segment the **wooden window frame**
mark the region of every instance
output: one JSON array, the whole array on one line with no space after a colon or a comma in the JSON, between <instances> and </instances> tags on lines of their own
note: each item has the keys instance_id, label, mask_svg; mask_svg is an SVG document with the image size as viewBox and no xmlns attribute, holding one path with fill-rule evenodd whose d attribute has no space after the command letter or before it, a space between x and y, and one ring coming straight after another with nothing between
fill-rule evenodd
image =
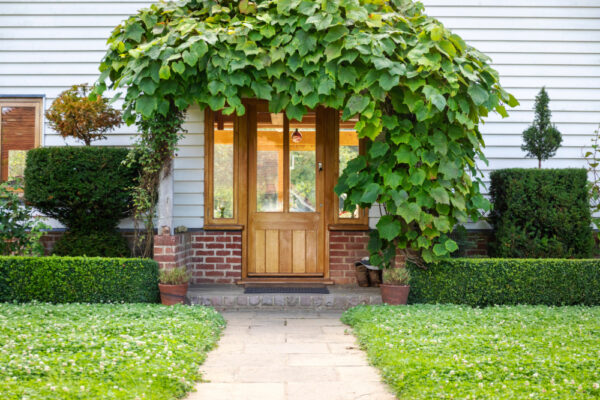
<instances>
[{"instance_id":1,"label":"wooden window frame","mask_svg":"<svg viewBox=\"0 0 600 400\"><path fill-rule=\"evenodd\" d=\"M0 110L3 107L11 107L34 106L35 109L36 119L34 135L34 148L40 147L42 142L43 124L43 105L44 99L39 97L0 97ZM0 112L0 155L2 150L2 132L1 128L2 124L2 113ZM4 182L1 177L2 172L0 169L0 182Z\"/></svg>"},{"instance_id":2,"label":"wooden window frame","mask_svg":"<svg viewBox=\"0 0 600 400\"><path fill-rule=\"evenodd\" d=\"M339 174L339 159L340 125L340 118L338 110L334 110L332 114L333 125L332 134L330 138L333 142L333 150L330 154L331 159L328 164L332 166L331 171L331 180L333 184L330 189L330 194L332 198L331 214L330 223L328 227L330 231L357 230L355 231L369 230L369 209L359 208L359 218L339 218L339 198L333 189L338 182ZM364 155L366 150L366 143L364 139L359 139L359 155Z\"/></svg>"},{"instance_id":3,"label":"wooden window frame","mask_svg":"<svg viewBox=\"0 0 600 400\"><path fill-rule=\"evenodd\" d=\"M239 205L240 193L239 189L240 185L239 173L240 171L240 139L239 130L240 118L234 118L233 147L233 203L232 201L233 214L233 218L215 218L214 213L214 200L213 196L214 190L214 178L213 174L214 158L214 112L206 108L204 117L205 121L204 128L204 151L205 166L204 181L204 230L240 230L244 228L240 223L240 209Z\"/></svg>"}]
</instances>

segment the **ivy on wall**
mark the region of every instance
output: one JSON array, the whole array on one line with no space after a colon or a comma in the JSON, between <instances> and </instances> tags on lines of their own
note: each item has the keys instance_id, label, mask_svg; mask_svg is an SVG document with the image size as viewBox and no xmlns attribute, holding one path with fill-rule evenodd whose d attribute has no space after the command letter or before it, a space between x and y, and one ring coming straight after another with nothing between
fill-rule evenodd
<instances>
[{"instance_id":1,"label":"ivy on wall","mask_svg":"<svg viewBox=\"0 0 600 400\"><path fill-rule=\"evenodd\" d=\"M271 112L285 111L289 119L301 119L308 109L320 105L343 110L343 119L361 115L356 127L360 137L373 141L368 152L349 163L336 189L340 193L348 193L347 207L380 205L383 214L369 244L374 263L388 266L397 250L404 251L410 258L434 261L455 249L457 244L446 236L455 224L476 216L489 205L480 193L481 182L475 163L476 157L484 158L481 150L483 141L478 129L481 119L493 110L506 117L505 105L514 106L517 101L500 87L497 73L488 64L488 58L443 27L438 21L423 14L423 5L407 0L267 0L247 1L184 0L155 4L131 17L115 29L108 41L110 48L102 62L97 91L101 94L106 88L125 89L124 114L127 123L134 123L138 114L143 120L167 117L175 110L184 110L193 104L240 115L244 113L243 98L268 99Z\"/></svg>"}]
</instances>

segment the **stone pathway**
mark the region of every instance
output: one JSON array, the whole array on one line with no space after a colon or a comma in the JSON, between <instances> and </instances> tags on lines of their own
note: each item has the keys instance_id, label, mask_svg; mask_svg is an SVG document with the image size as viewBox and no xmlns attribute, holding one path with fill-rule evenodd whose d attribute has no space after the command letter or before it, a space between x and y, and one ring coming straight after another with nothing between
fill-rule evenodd
<instances>
[{"instance_id":1,"label":"stone pathway","mask_svg":"<svg viewBox=\"0 0 600 400\"><path fill-rule=\"evenodd\" d=\"M206 381L197 385L197 391L190 394L187 400L278 400L282 399L293 400L351 400L356 399L379 400L391 400L395 398L381 381L378 371L369 365L365 354L359 348L353 335L345 333L349 328L340 322L340 313L326 313L289 311L285 312L266 311L252 312L224 312L228 325L216 349L210 352L201 370Z\"/></svg>"}]
</instances>

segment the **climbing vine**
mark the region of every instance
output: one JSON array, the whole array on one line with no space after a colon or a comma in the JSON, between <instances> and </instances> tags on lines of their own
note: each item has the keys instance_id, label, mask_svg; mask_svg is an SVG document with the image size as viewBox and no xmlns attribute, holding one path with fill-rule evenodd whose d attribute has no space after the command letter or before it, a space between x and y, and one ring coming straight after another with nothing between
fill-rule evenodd
<instances>
[{"instance_id":1,"label":"climbing vine","mask_svg":"<svg viewBox=\"0 0 600 400\"><path fill-rule=\"evenodd\" d=\"M108 88L125 90L124 115L126 122L169 121L174 109L185 110L193 104L240 115L245 112L242 98L268 99L270 112L285 111L290 119L301 119L308 109L321 105L343 110L342 119L360 115L356 130L371 143L367 154L350 161L335 190L348 196L347 207L380 205L383 213L369 244L372 260L383 266L388 266L398 250L412 258L434 261L454 250L457 244L446 236L455 224L475 218L490 205L480 193L481 181L475 158L484 159L478 124L493 110L506 117L505 105L514 106L517 101L500 87L497 73L489 66L487 57L468 45L436 20L425 15L421 4L407 0L268 0L247 1L184 0L175 2L160 2L140 11L115 29L108 41L110 48L101 64L97 92L101 93ZM163 140L159 133L150 140Z\"/></svg>"}]
</instances>

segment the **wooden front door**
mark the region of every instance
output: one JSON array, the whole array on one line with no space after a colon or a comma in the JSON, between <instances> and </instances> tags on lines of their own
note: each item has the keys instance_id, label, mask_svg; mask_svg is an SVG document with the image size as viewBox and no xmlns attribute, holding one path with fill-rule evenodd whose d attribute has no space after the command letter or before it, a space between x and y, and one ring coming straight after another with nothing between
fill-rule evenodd
<instances>
[{"instance_id":1,"label":"wooden front door","mask_svg":"<svg viewBox=\"0 0 600 400\"><path fill-rule=\"evenodd\" d=\"M282 114L269 113L266 103L258 102L247 108L248 168L248 256L247 270L249 277L258 276L321 277L324 273L325 258L324 199L324 146L325 142L324 125L324 111L319 109L304 116L302 121L289 120Z\"/></svg>"}]
</instances>

